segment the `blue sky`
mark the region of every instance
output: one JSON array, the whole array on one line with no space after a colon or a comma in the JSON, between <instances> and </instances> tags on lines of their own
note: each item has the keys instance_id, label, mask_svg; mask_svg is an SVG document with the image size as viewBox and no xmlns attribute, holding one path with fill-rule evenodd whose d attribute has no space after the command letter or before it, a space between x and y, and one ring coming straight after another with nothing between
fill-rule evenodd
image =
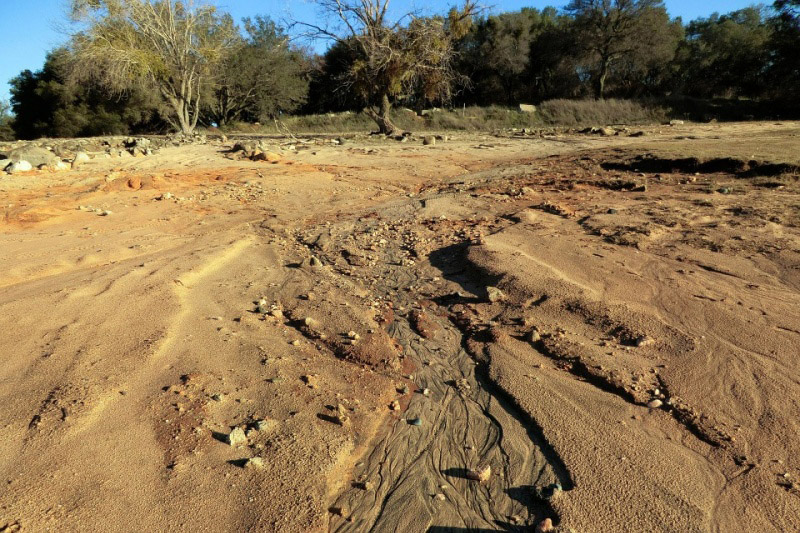
<instances>
[{"instance_id":1,"label":"blue sky","mask_svg":"<svg viewBox=\"0 0 800 533\"><path fill-rule=\"evenodd\" d=\"M0 99L9 99L7 82L24 69L37 70L41 68L46 52L65 41L66 0L2 0L2 15L0 19L0 89ZM270 15L275 20L293 19L300 20L317 20L317 14L312 0L216 0L216 4L228 11L237 19L258 14ZM681 16L685 20L708 16L714 12L726 13L753 4L753 0L665 0L671 16ZM523 7L541 8L550 5L562 8L568 0L541 1L535 0L491 0L481 3L493 6L492 11L496 12L517 10ZM442 11L455 2L443 0L394 0L398 9L406 9L410 6L430 11Z\"/></svg>"}]
</instances>

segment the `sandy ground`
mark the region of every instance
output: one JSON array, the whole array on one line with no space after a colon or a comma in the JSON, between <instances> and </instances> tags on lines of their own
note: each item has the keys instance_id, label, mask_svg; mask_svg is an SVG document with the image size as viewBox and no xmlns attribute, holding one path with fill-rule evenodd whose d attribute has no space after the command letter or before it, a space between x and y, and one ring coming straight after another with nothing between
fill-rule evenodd
<instances>
[{"instance_id":1,"label":"sandy ground","mask_svg":"<svg viewBox=\"0 0 800 533\"><path fill-rule=\"evenodd\" d=\"M519 137L458 134L434 146L359 138L340 146L301 141L276 164L229 159L221 142L164 149L149 158L95 160L74 171L0 177L0 532L77 531L463 532L529 531L549 517L559 532L781 532L800 531L800 123L758 123L645 128L645 137L573 135ZM479 483L468 478L481 465L491 465L490 479Z\"/></svg>"}]
</instances>

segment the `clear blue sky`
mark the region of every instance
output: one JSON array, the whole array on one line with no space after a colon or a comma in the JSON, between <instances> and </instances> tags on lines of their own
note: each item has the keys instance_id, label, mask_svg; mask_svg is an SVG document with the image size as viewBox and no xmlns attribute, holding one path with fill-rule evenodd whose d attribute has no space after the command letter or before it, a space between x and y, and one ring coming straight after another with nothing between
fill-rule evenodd
<instances>
[{"instance_id":1,"label":"clear blue sky","mask_svg":"<svg viewBox=\"0 0 800 533\"><path fill-rule=\"evenodd\" d=\"M46 52L65 41L66 0L0 0L2 7L0 18L0 99L9 99L7 82L24 69L39 70L43 64ZM298 20L315 20L317 14L312 0L216 0L217 5L228 11L237 19L258 14L270 15L275 21L292 18ZM705 17L714 12L726 13L756 3L751 0L665 0L671 16L681 16L686 21L700 17ZM562 8L568 0L541 1L537 0L489 0L481 3L491 5L494 12L513 11L525 7L541 8L550 5ZM428 11L444 11L450 5L458 2L443 0L394 0L401 9L409 6L420 7Z\"/></svg>"}]
</instances>

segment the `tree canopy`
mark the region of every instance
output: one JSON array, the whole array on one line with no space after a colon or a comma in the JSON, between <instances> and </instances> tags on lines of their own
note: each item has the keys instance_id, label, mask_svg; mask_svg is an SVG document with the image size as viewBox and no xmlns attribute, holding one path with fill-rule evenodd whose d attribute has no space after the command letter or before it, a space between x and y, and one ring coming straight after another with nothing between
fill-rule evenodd
<instances>
[{"instance_id":1,"label":"tree canopy","mask_svg":"<svg viewBox=\"0 0 800 533\"><path fill-rule=\"evenodd\" d=\"M444 13L390 10L390 0L314 0L321 13L321 25L298 22L284 28L265 15L242 20L239 25L212 0L70 0L70 11L75 30L67 44L51 52L40 70L25 70L13 79L11 104L0 105L0 136L25 138L175 130L191 133L198 124L225 126L235 121L260 122L289 113L319 113L348 110L364 111L384 134L401 134L391 119L391 110L400 104L420 111L429 106L534 104L553 98L658 98L759 103L779 116L800 111L800 0L776 0L771 7L756 6L685 22L669 16L662 0L570 0L564 8L526 8L513 12L482 14L471 0ZM319 56L296 44L299 37L326 38L331 45Z\"/></svg>"}]
</instances>

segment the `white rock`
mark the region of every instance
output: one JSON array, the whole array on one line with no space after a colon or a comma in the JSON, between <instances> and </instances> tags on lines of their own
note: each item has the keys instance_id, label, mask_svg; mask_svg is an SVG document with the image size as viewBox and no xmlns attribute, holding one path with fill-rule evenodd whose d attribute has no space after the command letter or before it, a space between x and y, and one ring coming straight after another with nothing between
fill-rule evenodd
<instances>
[{"instance_id":1,"label":"white rock","mask_svg":"<svg viewBox=\"0 0 800 533\"><path fill-rule=\"evenodd\" d=\"M237 427L231 431L227 438L227 442L232 446L237 446L243 444L247 442L247 438L244 431L241 427Z\"/></svg>"},{"instance_id":2,"label":"white rock","mask_svg":"<svg viewBox=\"0 0 800 533\"><path fill-rule=\"evenodd\" d=\"M90 158L87 153L83 152L77 152L71 163L72 163L73 169L83 163L90 161Z\"/></svg>"},{"instance_id":3,"label":"white rock","mask_svg":"<svg viewBox=\"0 0 800 533\"><path fill-rule=\"evenodd\" d=\"M18 161L13 163L6 168L6 171L12 174L23 172L28 172L33 170L33 166L27 161L21 160L23 161Z\"/></svg>"}]
</instances>

